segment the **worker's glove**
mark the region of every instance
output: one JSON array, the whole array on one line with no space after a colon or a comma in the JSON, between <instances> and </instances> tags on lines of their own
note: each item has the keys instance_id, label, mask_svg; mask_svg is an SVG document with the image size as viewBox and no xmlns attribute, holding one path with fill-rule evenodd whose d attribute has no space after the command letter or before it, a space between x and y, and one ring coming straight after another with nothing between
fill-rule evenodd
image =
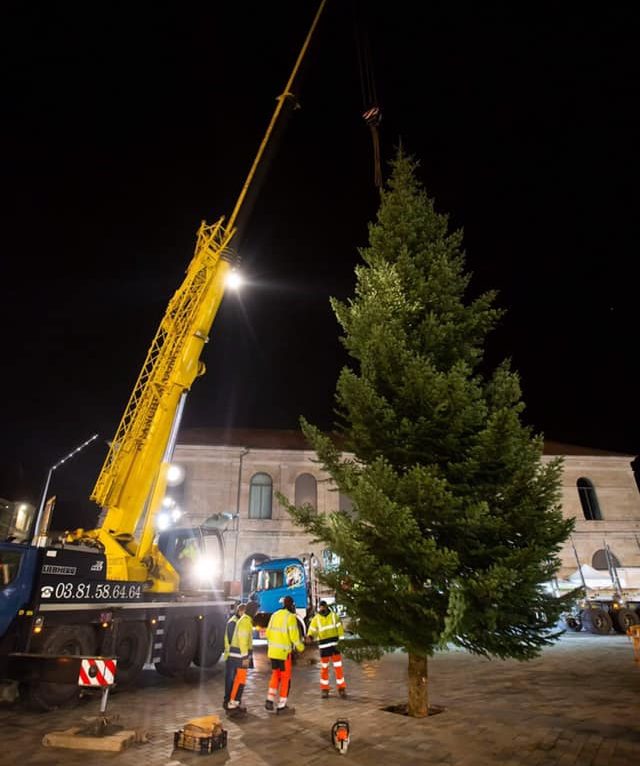
<instances>
[{"instance_id":1,"label":"worker's glove","mask_svg":"<svg viewBox=\"0 0 640 766\"><path fill-rule=\"evenodd\" d=\"M307 635L304 640L306 644L311 644L313 641L312 637L309 635Z\"/></svg>"},{"instance_id":2,"label":"worker's glove","mask_svg":"<svg viewBox=\"0 0 640 766\"><path fill-rule=\"evenodd\" d=\"M242 660L242 668L247 668L247 670L250 666L250 661L248 657L243 659Z\"/></svg>"}]
</instances>

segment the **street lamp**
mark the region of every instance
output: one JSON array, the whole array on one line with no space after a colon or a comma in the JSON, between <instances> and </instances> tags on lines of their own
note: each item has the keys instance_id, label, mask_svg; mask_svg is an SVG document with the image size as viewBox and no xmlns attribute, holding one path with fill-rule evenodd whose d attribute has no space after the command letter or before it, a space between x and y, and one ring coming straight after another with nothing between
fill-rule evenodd
<instances>
[{"instance_id":1,"label":"street lamp","mask_svg":"<svg viewBox=\"0 0 640 766\"><path fill-rule=\"evenodd\" d=\"M236 582L236 571L239 535L240 511L241 487L242 482L243 460L246 455L251 451L248 447L243 447L239 455L238 478L237 484L236 505L236 511L233 517L235 522L234 530L235 534L234 546L233 565L232 580ZM242 583L242 576L240 573L239 581Z\"/></svg>"},{"instance_id":2,"label":"street lamp","mask_svg":"<svg viewBox=\"0 0 640 766\"><path fill-rule=\"evenodd\" d=\"M235 513L232 518L234 523L233 529L235 538L234 541L233 568L232 576L235 582L236 574L237 554L238 550L239 530L239 525L240 517L238 513Z\"/></svg>"},{"instance_id":3,"label":"street lamp","mask_svg":"<svg viewBox=\"0 0 640 766\"><path fill-rule=\"evenodd\" d=\"M37 540L41 535L44 530L39 529L42 524L47 495L53 472L81 451L96 439L98 438L98 434L95 434L49 468L39 505L33 533L32 540ZM39 542L44 546L44 540Z\"/></svg>"}]
</instances>

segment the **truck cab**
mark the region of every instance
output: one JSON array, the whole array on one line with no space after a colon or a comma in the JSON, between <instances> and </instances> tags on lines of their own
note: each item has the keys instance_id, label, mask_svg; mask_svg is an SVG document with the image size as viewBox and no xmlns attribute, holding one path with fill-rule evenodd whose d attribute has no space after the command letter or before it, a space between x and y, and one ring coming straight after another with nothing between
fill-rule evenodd
<instances>
[{"instance_id":1,"label":"truck cab","mask_svg":"<svg viewBox=\"0 0 640 766\"><path fill-rule=\"evenodd\" d=\"M284 596L290 596L294 599L297 617L302 637L306 634L306 624L311 612L311 600L309 582L304 563L299 559L295 558L269 559L256 566L251 575L248 599L258 603L258 610L254 619L256 630L255 638L264 638L266 628L272 614L282 607Z\"/></svg>"},{"instance_id":2,"label":"truck cab","mask_svg":"<svg viewBox=\"0 0 640 766\"><path fill-rule=\"evenodd\" d=\"M159 533L157 543L159 550L180 575L180 591L207 590L223 590L223 560L224 553L221 533L216 529L198 527L196 528L172 528Z\"/></svg>"},{"instance_id":3,"label":"truck cab","mask_svg":"<svg viewBox=\"0 0 640 766\"><path fill-rule=\"evenodd\" d=\"M7 635L11 626L15 627L15 622L20 609L29 603L32 595L34 575L38 559L36 549L30 546L14 543L0 543L0 646L5 647L5 638L10 643L10 637Z\"/></svg>"}]
</instances>

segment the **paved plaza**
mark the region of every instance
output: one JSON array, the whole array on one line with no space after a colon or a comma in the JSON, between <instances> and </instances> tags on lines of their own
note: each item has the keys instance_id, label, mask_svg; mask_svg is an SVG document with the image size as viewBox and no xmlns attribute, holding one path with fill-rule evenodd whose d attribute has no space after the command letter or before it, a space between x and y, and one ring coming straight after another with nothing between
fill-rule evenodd
<instances>
[{"instance_id":1,"label":"paved plaza","mask_svg":"<svg viewBox=\"0 0 640 766\"><path fill-rule=\"evenodd\" d=\"M384 657L380 662L359 665L344 662L350 699L319 699L317 651L309 651L295 666L290 702L296 709L295 716L277 717L263 709L269 671L263 649L258 651L256 670L252 671L244 698L250 713L241 721L223 721L229 737L227 749L207 756L173 749L173 732L191 718L210 713L222 714L223 665L202 675L193 668L185 680L168 680L149 670L138 689L111 695L109 713L118 714L125 727L147 730L149 741L112 755L43 747L41 743L44 734L76 725L82 717L98 713L98 698L82 701L77 708L45 714L28 713L17 704L0 705L2 740L0 763L24 766L185 766L226 764L296 766L333 764L342 761L357 766L406 766L412 764L452 764L456 766L572 766L629 766L640 761L640 666L634 663L630 639L617 635L603 637L580 633L567 635L535 661L524 663L477 658L457 650L439 654L430 661L430 703L445 708L442 713L419 720L387 712L381 708L406 701L406 656L398 652ZM348 717L352 738L347 755L341 755L331 748L330 727L338 717Z\"/></svg>"}]
</instances>

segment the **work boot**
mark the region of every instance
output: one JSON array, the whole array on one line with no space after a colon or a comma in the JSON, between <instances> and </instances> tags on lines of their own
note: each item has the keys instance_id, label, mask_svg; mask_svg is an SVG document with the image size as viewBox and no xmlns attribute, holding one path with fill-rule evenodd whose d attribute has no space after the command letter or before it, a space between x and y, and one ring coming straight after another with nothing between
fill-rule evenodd
<instances>
[{"instance_id":1,"label":"work boot","mask_svg":"<svg viewBox=\"0 0 640 766\"><path fill-rule=\"evenodd\" d=\"M347 691L345 687L342 687L338 689L339 696L342 698L346 698L347 696Z\"/></svg>"},{"instance_id":2,"label":"work boot","mask_svg":"<svg viewBox=\"0 0 640 766\"><path fill-rule=\"evenodd\" d=\"M327 689L322 689L321 692L321 697L324 699L329 698L329 690Z\"/></svg>"},{"instance_id":3,"label":"work boot","mask_svg":"<svg viewBox=\"0 0 640 766\"><path fill-rule=\"evenodd\" d=\"M274 705L273 701L269 700L265 700L265 710L273 712L274 710Z\"/></svg>"},{"instance_id":4,"label":"work boot","mask_svg":"<svg viewBox=\"0 0 640 766\"><path fill-rule=\"evenodd\" d=\"M278 707L275 712L279 715L287 715L295 713L295 708L287 706L283 706L285 707Z\"/></svg>"}]
</instances>

